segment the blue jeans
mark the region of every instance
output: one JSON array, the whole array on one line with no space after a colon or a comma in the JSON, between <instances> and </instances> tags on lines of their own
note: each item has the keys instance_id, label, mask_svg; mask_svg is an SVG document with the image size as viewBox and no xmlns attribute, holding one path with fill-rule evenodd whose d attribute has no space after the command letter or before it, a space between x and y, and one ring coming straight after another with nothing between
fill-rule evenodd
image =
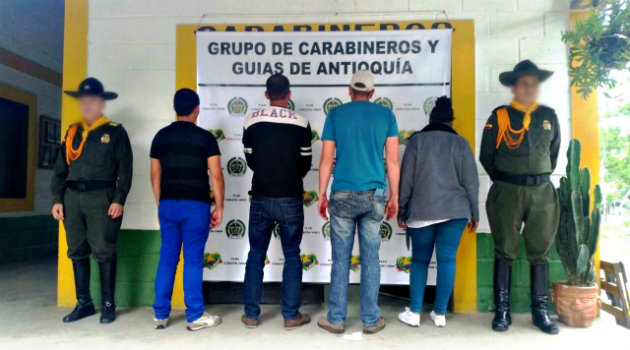
<instances>
[{"instance_id":1,"label":"blue jeans","mask_svg":"<svg viewBox=\"0 0 630 350\"><path fill-rule=\"evenodd\" d=\"M282 314L285 320L291 320L297 318L301 304L302 282L302 265L300 257L300 244L302 239L304 218L302 198L280 198L252 197L250 206L249 229L248 233L250 249L246 265L243 293L245 315L249 318L258 318L261 311L259 305L262 293L265 260L274 224L278 223L280 230L280 237L284 258L284 264L281 291L281 306Z\"/></svg>"},{"instance_id":2,"label":"blue jeans","mask_svg":"<svg viewBox=\"0 0 630 350\"><path fill-rule=\"evenodd\" d=\"M378 298L380 283L380 272L379 251L381 242L380 231L380 226L383 219L386 199L385 195L375 195L374 191L332 191L330 199L331 234L332 256L332 267L329 300L329 311L327 317L331 323L341 325L345 323L347 311L350 264L355 232L358 225L361 272L360 295L360 316L364 325L368 327L374 326L378 322L380 315L378 304Z\"/></svg>"},{"instance_id":3,"label":"blue jeans","mask_svg":"<svg viewBox=\"0 0 630 350\"><path fill-rule=\"evenodd\" d=\"M161 229L161 239L162 243L159 262L155 282L155 301L153 305L155 318L160 319L168 319L171 309L171 301L175 276L183 244L184 269L183 274L184 299L186 307L186 316L188 323L198 319L204 313L204 302L202 290L203 278L203 267L202 263L205 247L209 232L211 204L190 200L173 200L168 199L160 201L158 213Z\"/></svg>"},{"instance_id":4,"label":"blue jeans","mask_svg":"<svg viewBox=\"0 0 630 350\"><path fill-rule=\"evenodd\" d=\"M410 309L414 312L422 312L424 292L426 287L428 267L435 247L437 262L436 296L433 310L438 314L445 314L453 288L455 277L456 255L462 233L467 223L467 219L453 219L444 222L419 228L408 228L412 241L412 261L410 271L410 288L411 302Z\"/></svg>"}]
</instances>

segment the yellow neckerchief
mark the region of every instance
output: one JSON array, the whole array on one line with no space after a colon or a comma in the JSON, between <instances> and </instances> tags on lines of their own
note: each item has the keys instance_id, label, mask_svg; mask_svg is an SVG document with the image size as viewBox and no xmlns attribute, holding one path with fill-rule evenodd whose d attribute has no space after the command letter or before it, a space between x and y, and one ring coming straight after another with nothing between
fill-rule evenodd
<instances>
[{"instance_id":1,"label":"yellow neckerchief","mask_svg":"<svg viewBox=\"0 0 630 350\"><path fill-rule=\"evenodd\" d=\"M73 148L73 140L76 134L79 124L75 124L70 127L66 140L66 161L68 165L70 162L76 160L82 153L84 148L85 142L89 133L99 127L109 122L109 121L105 116L101 116L89 126L83 121L79 122L82 128L82 139L78 148L76 149Z\"/></svg>"},{"instance_id":2,"label":"yellow neckerchief","mask_svg":"<svg viewBox=\"0 0 630 350\"><path fill-rule=\"evenodd\" d=\"M505 143L508 148L514 149L519 147L524 139L525 131L529 130L529 128L531 121L531 113L539 107L537 103L532 104L529 108L525 108L515 100L512 100L510 106L515 109L524 113L523 121L523 125L521 129L513 129L511 126L510 120L507 108L502 108L497 110L498 130L496 145L497 150L504 139ZM518 135L517 139L512 138L512 134Z\"/></svg>"}]
</instances>

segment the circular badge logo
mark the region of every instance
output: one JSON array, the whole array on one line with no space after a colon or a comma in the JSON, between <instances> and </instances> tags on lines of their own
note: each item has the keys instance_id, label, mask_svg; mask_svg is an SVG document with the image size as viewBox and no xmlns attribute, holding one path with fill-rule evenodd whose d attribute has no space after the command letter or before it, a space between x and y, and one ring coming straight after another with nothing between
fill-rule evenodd
<instances>
[{"instance_id":1,"label":"circular badge logo","mask_svg":"<svg viewBox=\"0 0 630 350\"><path fill-rule=\"evenodd\" d=\"M379 97L375 99L374 102L375 103L391 110L393 110L393 105L392 101L388 98L384 97Z\"/></svg>"},{"instance_id":2,"label":"circular badge logo","mask_svg":"<svg viewBox=\"0 0 630 350\"><path fill-rule=\"evenodd\" d=\"M227 166L227 170L229 175L234 176L242 176L246 173L247 167L246 161L242 158L238 157L233 157L228 161Z\"/></svg>"},{"instance_id":3,"label":"circular badge logo","mask_svg":"<svg viewBox=\"0 0 630 350\"><path fill-rule=\"evenodd\" d=\"M342 102L339 98L333 97L332 97L327 99L326 99L323 105L323 110L326 116L333 108L334 108L342 104Z\"/></svg>"},{"instance_id":4,"label":"circular badge logo","mask_svg":"<svg viewBox=\"0 0 630 350\"><path fill-rule=\"evenodd\" d=\"M324 223L321 229L322 235L324 239L328 240L330 239L331 231L330 221L328 221Z\"/></svg>"},{"instance_id":5,"label":"circular badge logo","mask_svg":"<svg viewBox=\"0 0 630 350\"><path fill-rule=\"evenodd\" d=\"M280 237L280 225L276 222L273 227L272 229L272 233L274 238L279 239Z\"/></svg>"},{"instance_id":6,"label":"circular badge logo","mask_svg":"<svg viewBox=\"0 0 630 350\"><path fill-rule=\"evenodd\" d=\"M233 97L228 103L227 108L230 115L237 116L245 116L247 112L248 107L247 103L245 99L241 97Z\"/></svg>"},{"instance_id":7,"label":"circular badge logo","mask_svg":"<svg viewBox=\"0 0 630 350\"><path fill-rule=\"evenodd\" d=\"M386 222L382 222L381 226L380 227L380 234L382 241L388 241L391 239L392 233L392 228L390 224Z\"/></svg>"},{"instance_id":8,"label":"circular badge logo","mask_svg":"<svg viewBox=\"0 0 630 350\"><path fill-rule=\"evenodd\" d=\"M436 101L438 97L434 96L431 96L426 99L423 104L423 109L425 113L425 115L429 116L431 112L435 105Z\"/></svg>"},{"instance_id":9,"label":"circular badge logo","mask_svg":"<svg viewBox=\"0 0 630 350\"><path fill-rule=\"evenodd\" d=\"M289 99L288 103L287 108L288 109L292 111L295 111L295 105L292 99Z\"/></svg>"},{"instance_id":10,"label":"circular badge logo","mask_svg":"<svg viewBox=\"0 0 630 350\"><path fill-rule=\"evenodd\" d=\"M205 268L212 269L219 265L223 263L220 252L215 252L213 253L205 253L202 262Z\"/></svg>"},{"instance_id":11,"label":"circular badge logo","mask_svg":"<svg viewBox=\"0 0 630 350\"><path fill-rule=\"evenodd\" d=\"M246 231L246 227L243 221L236 219L235 219L228 221L228 222L225 227L225 231L228 238L233 239L242 239L244 236Z\"/></svg>"}]
</instances>

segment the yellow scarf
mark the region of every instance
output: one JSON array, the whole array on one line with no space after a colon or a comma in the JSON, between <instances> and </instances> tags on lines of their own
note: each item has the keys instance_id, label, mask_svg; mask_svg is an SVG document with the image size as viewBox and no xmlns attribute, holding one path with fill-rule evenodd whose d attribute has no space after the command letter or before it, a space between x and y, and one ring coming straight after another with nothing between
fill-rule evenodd
<instances>
[{"instance_id":1,"label":"yellow scarf","mask_svg":"<svg viewBox=\"0 0 630 350\"><path fill-rule=\"evenodd\" d=\"M523 107L521 104L514 100L509 104L513 108L524 113L523 122L523 127L517 130L512 128L507 108L502 108L497 111L498 130L496 144L496 149L498 149L503 139L507 147L511 149L514 149L519 147L524 139L525 133L529 128L531 121L531 113L538 108L538 104L534 103L528 108ZM518 135L518 138L512 137L512 134Z\"/></svg>"},{"instance_id":2,"label":"yellow scarf","mask_svg":"<svg viewBox=\"0 0 630 350\"><path fill-rule=\"evenodd\" d=\"M66 140L66 161L68 165L70 162L76 160L82 153L84 148L85 142L87 138L89 133L99 127L109 122L108 118L102 116L94 122L88 126L86 122L81 120L80 124L82 128L82 139L78 148L74 149L72 145L73 144L73 140L76 134L79 124L75 124L70 127Z\"/></svg>"}]
</instances>

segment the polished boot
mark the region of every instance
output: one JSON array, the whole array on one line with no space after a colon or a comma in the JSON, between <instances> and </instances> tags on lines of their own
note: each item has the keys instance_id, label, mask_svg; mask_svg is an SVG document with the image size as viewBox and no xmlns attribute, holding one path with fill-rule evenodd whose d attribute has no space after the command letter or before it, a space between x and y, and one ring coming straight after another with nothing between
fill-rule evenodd
<instances>
[{"instance_id":1,"label":"polished boot","mask_svg":"<svg viewBox=\"0 0 630 350\"><path fill-rule=\"evenodd\" d=\"M552 322L549 316L547 306L549 297L548 296L549 289L548 286L548 263L541 263L530 266L531 296L531 306L532 320L535 326L536 326L544 332L550 334L558 334L559 330L556 324Z\"/></svg>"},{"instance_id":2,"label":"polished boot","mask_svg":"<svg viewBox=\"0 0 630 350\"><path fill-rule=\"evenodd\" d=\"M104 324L114 322L116 317L115 308L114 297L116 273L116 257L112 260L107 262L100 262L99 265L101 285L102 303L100 322Z\"/></svg>"},{"instance_id":3,"label":"polished boot","mask_svg":"<svg viewBox=\"0 0 630 350\"><path fill-rule=\"evenodd\" d=\"M75 260L72 261L74 274L76 297L77 295L77 303L73 311L69 314L65 316L62 320L65 323L73 322L95 314L95 310L90 293L90 262L89 257L85 259Z\"/></svg>"},{"instance_id":4,"label":"polished boot","mask_svg":"<svg viewBox=\"0 0 630 350\"><path fill-rule=\"evenodd\" d=\"M492 324L492 329L500 332L507 331L512 322L509 302L511 285L511 266L503 260L495 257L494 264L493 284L494 292L495 314Z\"/></svg>"}]
</instances>

